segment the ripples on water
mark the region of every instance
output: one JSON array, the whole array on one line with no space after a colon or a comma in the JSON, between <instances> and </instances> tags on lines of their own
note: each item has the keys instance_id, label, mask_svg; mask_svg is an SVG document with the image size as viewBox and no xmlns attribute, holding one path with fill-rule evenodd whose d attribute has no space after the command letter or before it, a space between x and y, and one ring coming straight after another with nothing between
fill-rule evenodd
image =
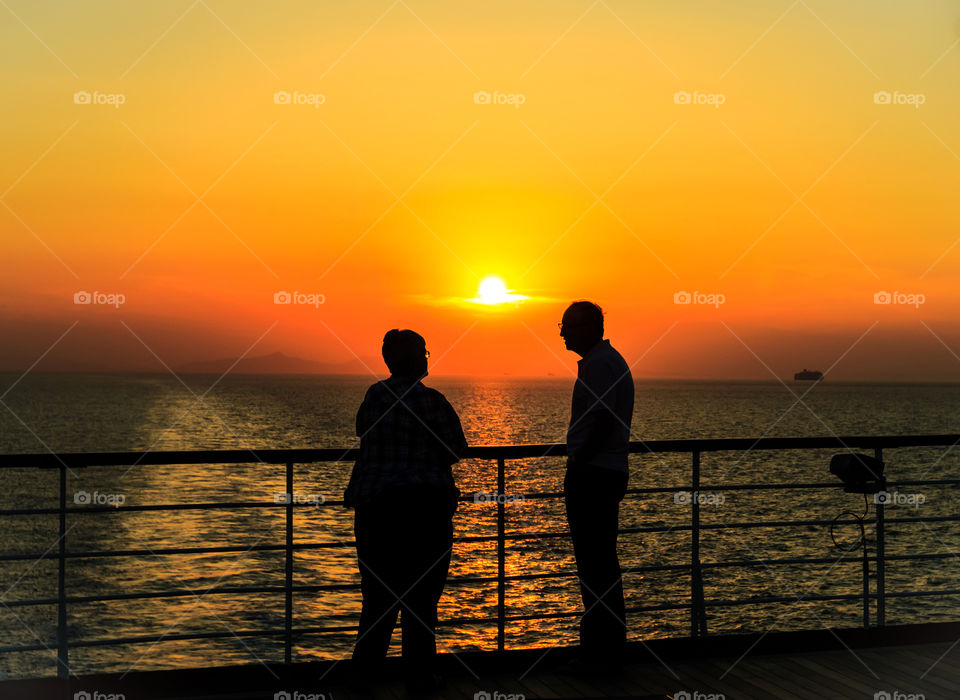
<instances>
[{"instance_id":1,"label":"ripples on water","mask_svg":"<svg viewBox=\"0 0 960 700\"><path fill-rule=\"evenodd\" d=\"M282 659L281 639L236 638L230 632L283 627L283 593L201 595L213 586L282 586L284 572L283 551L157 556L160 548L281 545L284 531L283 509L269 507L234 511L123 512L68 517L69 551L140 549L142 557L71 559L67 567L68 595L105 595L186 589L196 592L177 597L72 604L69 619L71 639L166 634L159 644L93 647L70 650L75 672L197 666ZM0 452L168 450L355 446L354 415L370 379L363 377L226 377L200 402L173 378L154 375L78 375L30 374L4 398L12 410L0 416ZM633 431L643 439L876 434L952 433L960 396L958 385L818 384L800 404L780 383L638 382ZM702 522L721 526L701 532L703 562L795 557L837 557L825 527L728 529L724 522L832 518L844 508L863 509L862 498L837 490L729 491L722 505L702 507ZM479 380L430 378L459 411L470 445L563 442L572 380ZM272 500L284 487L283 468L258 465L254 464L81 469L68 477L68 495L80 491L125 495L127 505ZM860 593L860 562L856 557L834 565L705 569L706 598ZM689 602L689 574L684 571L631 572L634 567L689 564L689 530L621 535L620 547L628 606L677 605ZM701 465L703 484L829 481L829 450L706 454ZM710 632L860 625L861 603L852 601L710 608L708 618ZM576 611L580 602L574 577L512 582L507 587L508 615ZM507 541L506 574L573 572L572 550L566 536ZM305 586L359 582L352 547L297 551L294 581ZM360 602L356 591L295 595L295 626L333 627L355 624ZM4 470L1 508L57 507L57 470ZM5 601L56 597L56 561L44 559L36 563L0 562ZM958 475L956 454L938 447L888 451L888 474L894 479L947 478ZM57 610L50 606L5 608L0 615L6 645L54 643ZM296 542L339 544L352 539L352 511L329 506L296 510ZM667 494L629 495L621 507L621 527L682 526L690 511ZM953 523L888 525L888 554L951 551L958 530ZM10 554L56 551L56 516L4 517L3 551ZM682 486L689 481L690 455L632 455L631 488ZM954 559L887 563L888 592L951 586ZM496 583L448 585L441 603L441 619L496 616ZM508 493L560 491L564 460L543 458L507 462ZM528 500L507 506L508 533L563 532L565 524L561 500ZM509 623L508 647L576 643L575 617ZM339 500L352 464L341 462L296 466L295 491ZM955 597L888 598L887 623L956 619ZM496 575L495 542L456 543L450 578ZM685 635L689 629L688 610L630 614L629 625L633 638ZM298 637L296 659L343 657L350 652L352 632ZM456 537L496 534L495 505L463 503L455 519ZM440 642L444 649L494 649L495 624L441 629ZM454 468L462 492L496 491L496 465L488 460L465 460ZM958 515L954 489L916 488L927 500L917 512L906 506L891 507L889 516ZM0 672L14 676L54 674L54 652L0 655ZM223 640L178 641L169 637L202 632L226 632ZM186 377L192 391L201 396L217 377Z\"/></svg>"}]
</instances>

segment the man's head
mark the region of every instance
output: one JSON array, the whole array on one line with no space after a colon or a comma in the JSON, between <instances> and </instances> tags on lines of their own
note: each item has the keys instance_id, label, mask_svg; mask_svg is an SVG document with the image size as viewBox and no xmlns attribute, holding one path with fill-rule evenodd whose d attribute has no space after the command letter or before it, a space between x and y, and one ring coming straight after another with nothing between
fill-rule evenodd
<instances>
[{"instance_id":1,"label":"man's head","mask_svg":"<svg viewBox=\"0 0 960 700\"><path fill-rule=\"evenodd\" d=\"M598 342L603 339L603 311L599 306L589 301L581 300L572 303L563 314L560 331L560 335L564 338L566 348L583 356Z\"/></svg>"},{"instance_id":2,"label":"man's head","mask_svg":"<svg viewBox=\"0 0 960 700\"><path fill-rule=\"evenodd\" d=\"M390 329L383 338L382 355L385 362L392 375L406 377L421 378L427 375L427 359L430 354L426 351L424 338L416 332L406 329Z\"/></svg>"}]
</instances>

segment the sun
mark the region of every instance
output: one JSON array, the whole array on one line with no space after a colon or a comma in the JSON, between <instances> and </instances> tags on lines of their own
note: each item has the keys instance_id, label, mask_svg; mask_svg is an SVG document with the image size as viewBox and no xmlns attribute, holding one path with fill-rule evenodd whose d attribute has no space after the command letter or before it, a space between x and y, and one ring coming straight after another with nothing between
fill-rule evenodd
<instances>
[{"instance_id":1,"label":"sun","mask_svg":"<svg viewBox=\"0 0 960 700\"><path fill-rule=\"evenodd\" d=\"M480 282L476 298L467 301L490 306L508 303L518 303L528 298L528 297L514 293L508 288L501 278L494 276L487 276Z\"/></svg>"},{"instance_id":2,"label":"sun","mask_svg":"<svg viewBox=\"0 0 960 700\"><path fill-rule=\"evenodd\" d=\"M490 304L495 304L502 303L508 299L508 291L504 282L497 277L491 276L482 280L478 289L478 297L483 303Z\"/></svg>"}]
</instances>

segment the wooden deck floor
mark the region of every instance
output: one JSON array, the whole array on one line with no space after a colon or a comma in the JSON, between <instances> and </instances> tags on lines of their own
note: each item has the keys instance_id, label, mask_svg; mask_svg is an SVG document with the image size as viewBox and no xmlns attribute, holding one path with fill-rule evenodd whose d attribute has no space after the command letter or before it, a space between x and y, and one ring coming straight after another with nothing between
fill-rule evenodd
<instances>
[{"instance_id":1,"label":"wooden deck floor","mask_svg":"<svg viewBox=\"0 0 960 700\"><path fill-rule=\"evenodd\" d=\"M462 673L448 676L446 687L440 692L426 697L441 699L513 700L537 698L669 698L693 700L726 700L780 698L845 698L913 700L960 699L960 644L945 643L754 656L749 655L738 661L733 657L713 657L698 661L628 664L618 677L584 678L562 675L554 668L535 667L526 674L485 673L475 677L465 668ZM379 684L373 693L353 690L345 684L332 685L323 689L332 700L400 700L407 697L400 683Z\"/></svg>"},{"instance_id":2,"label":"wooden deck floor","mask_svg":"<svg viewBox=\"0 0 960 700\"><path fill-rule=\"evenodd\" d=\"M630 660L619 674L602 677L569 676L560 671L576 649L566 648L517 650L504 653L478 652L439 656L447 683L439 693L409 696L400 680L385 677L367 679L367 687L358 687L349 661L235 666L83 676L66 679L47 678L0 682L0 699L5 700L73 700L80 698L111 698L121 700L405 700L414 696L439 700L513 700L593 698L670 698L677 700L725 700L783 698L849 698L867 700L960 700L960 622L868 629L820 630L633 642L629 648ZM398 675L401 659L387 660L391 675Z\"/></svg>"}]
</instances>

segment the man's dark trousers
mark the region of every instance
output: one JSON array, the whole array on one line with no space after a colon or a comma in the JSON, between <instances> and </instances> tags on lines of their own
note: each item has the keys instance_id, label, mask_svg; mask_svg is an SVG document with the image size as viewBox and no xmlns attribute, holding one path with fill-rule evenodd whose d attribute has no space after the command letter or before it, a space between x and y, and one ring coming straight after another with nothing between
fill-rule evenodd
<instances>
[{"instance_id":1,"label":"man's dark trousers","mask_svg":"<svg viewBox=\"0 0 960 700\"><path fill-rule=\"evenodd\" d=\"M617 551L617 532L619 524L619 504L625 494L628 481L628 473L608 468L568 466L564 482L564 490L567 518L571 534L585 612L580 623L580 644L585 654L599 658L620 654L626 641L625 607L620 566Z\"/></svg>"}]
</instances>

